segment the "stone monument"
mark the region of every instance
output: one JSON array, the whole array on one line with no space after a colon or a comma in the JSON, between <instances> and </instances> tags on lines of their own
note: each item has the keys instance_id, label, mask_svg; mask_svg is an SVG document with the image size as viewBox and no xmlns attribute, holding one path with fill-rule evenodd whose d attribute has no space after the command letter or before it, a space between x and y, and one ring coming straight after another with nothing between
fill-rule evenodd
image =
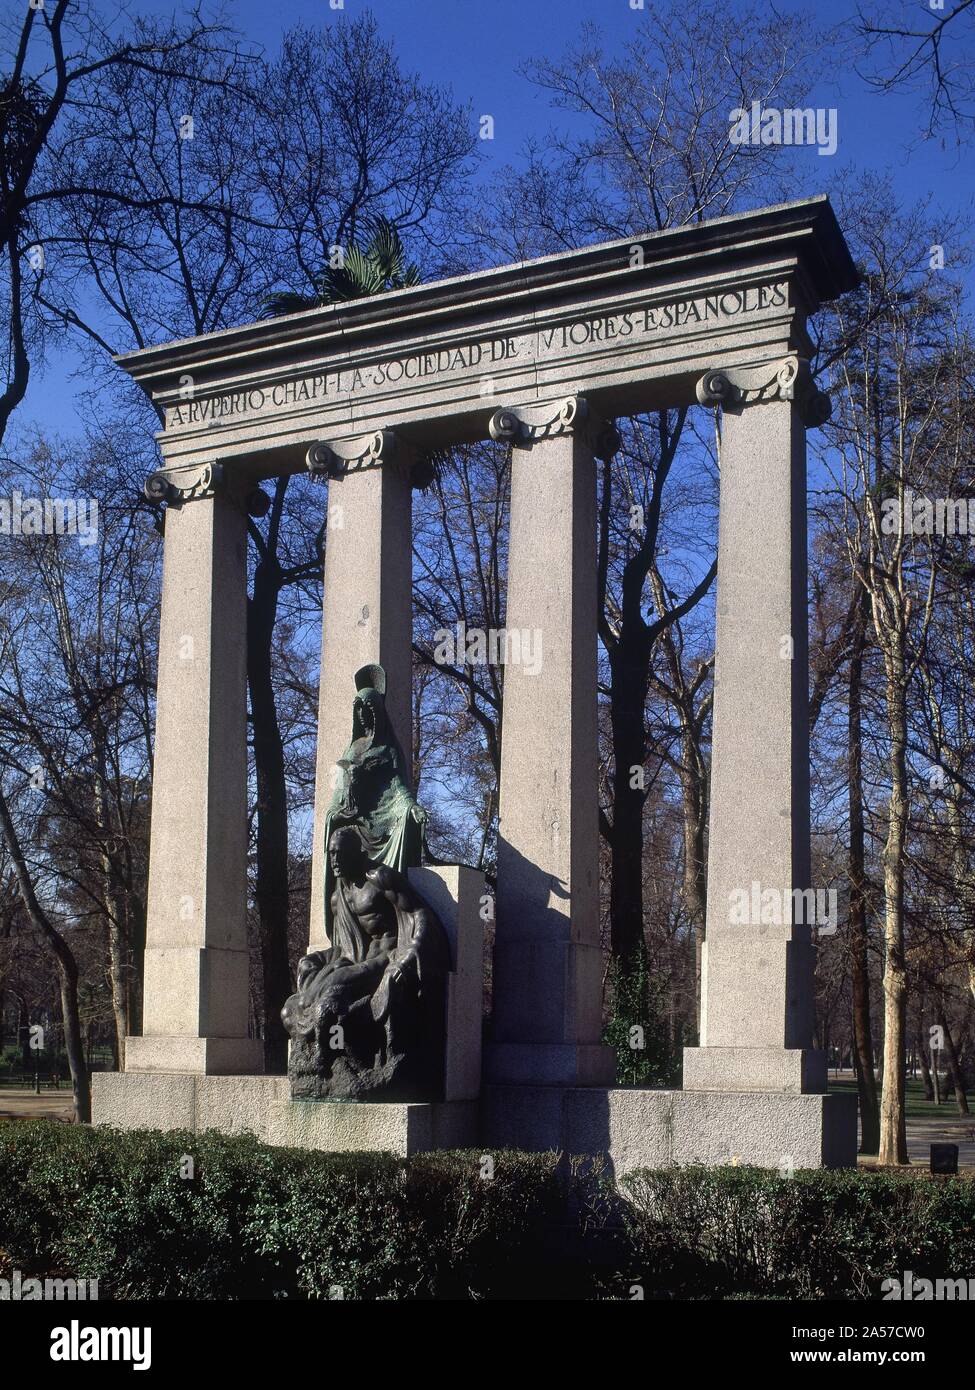
<instances>
[{"instance_id":1,"label":"stone monument","mask_svg":"<svg viewBox=\"0 0 975 1390\"><path fill-rule=\"evenodd\" d=\"M791 896L810 888L805 434L829 413L811 374L807 315L857 284L857 274L827 198L813 198L295 314L129 354L120 363L166 413L152 495L167 507L146 948L144 1036L127 1040L125 1073L95 1077L96 1121L255 1129L272 1142L408 1150L465 1142L607 1154L617 1169L691 1161L797 1167L856 1162L856 1097L827 1093L824 1056L813 1048L811 928L789 912L779 925L738 925L729 908L735 888L757 882ZM352 737L400 751L408 774L411 744L411 488L429 451L490 436L512 445L507 624L543 630L545 658L537 672L511 665L504 689L493 1020L481 1068L477 905L483 886L469 870L406 869L407 880L434 909L449 939L443 1100L342 1103L293 1101L287 1078L260 1076L260 1045L247 1034L245 649L246 511L261 506L261 480L307 468L329 479L310 954L336 948L325 833L342 818L342 776L360 777L347 746L347 693L365 667L383 667L389 695L363 696ZM613 453L619 416L697 403L720 408L722 436L709 880L701 1047L686 1052L684 1090L614 1088L611 1055L602 1045L597 848L595 459ZM419 829L402 769L392 802L364 827L367 860Z\"/></svg>"},{"instance_id":2,"label":"stone monument","mask_svg":"<svg viewBox=\"0 0 975 1390\"><path fill-rule=\"evenodd\" d=\"M356 672L351 741L336 765L336 787L325 819L324 928L330 946L304 956L298 966L296 994L286 1002L281 1014L291 1041L289 1063L292 1099L442 1100L444 1096L446 979L449 968L449 948L442 924L407 881L404 871L421 863L421 833L428 816L409 791L404 756L385 711L386 673L374 663Z\"/></svg>"}]
</instances>

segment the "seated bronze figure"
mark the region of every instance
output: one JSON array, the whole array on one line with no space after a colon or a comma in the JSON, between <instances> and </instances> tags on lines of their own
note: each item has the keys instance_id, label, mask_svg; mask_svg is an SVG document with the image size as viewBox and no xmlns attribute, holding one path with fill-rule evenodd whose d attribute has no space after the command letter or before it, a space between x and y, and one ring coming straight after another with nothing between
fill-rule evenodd
<instances>
[{"instance_id":1,"label":"seated bronze figure","mask_svg":"<svg viewBox=\"0 0 975 1390\"><path fill-rule=\"evenodd\" d=\"M349 824L333 831L328 848L332 891L330 905L331 945L300 960L296 991L281 1013L292 1041L289 1071L294 1099L434 1100L442 1097L443 1085L446 977L449 969L449 950L442 924L410 886L404 874L367 857L358 829Z\"/></svg>"}]
</instances>

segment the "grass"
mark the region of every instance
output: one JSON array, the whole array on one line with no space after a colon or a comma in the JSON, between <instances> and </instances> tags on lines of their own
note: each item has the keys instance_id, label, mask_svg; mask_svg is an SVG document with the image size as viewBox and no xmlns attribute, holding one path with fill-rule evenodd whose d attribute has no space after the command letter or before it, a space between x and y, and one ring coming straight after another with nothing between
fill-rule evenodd
<instances>
[{"instance_id":1,"label":"grass","mask_svg":"<svg viewBox=\"0 0 975 1390\"><path fill-rule=\"evenodd\" d=\"M943 1099L940 1106L933 1101L926 1098L923 1083L920 1078L914 1079L909 1077L907 1081L906 1118L930 1118L943 1119L954 1117L975 1124L975 1114L969 1117L959 1113L953 1094ZM829 1091L856 1093L857 1087L855 1079L845 1078L829 1079ZM973 1103L970 1096L969 1103Z\"/></svg>"}]
</instances>

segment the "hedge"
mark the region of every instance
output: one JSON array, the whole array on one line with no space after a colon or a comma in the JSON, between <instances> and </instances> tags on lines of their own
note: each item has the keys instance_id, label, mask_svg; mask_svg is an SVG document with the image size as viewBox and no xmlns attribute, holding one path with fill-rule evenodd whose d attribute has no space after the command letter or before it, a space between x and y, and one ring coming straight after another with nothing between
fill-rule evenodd
<instances>
[{"instance_id":1,"label":"hedge","mask_svg":"<svg viewBox=\"0 0 975 1390\"><path fill-rule=\"evenodd\" d=\"M251 1136L95 1129L28 1121L0 1126L0 1244L9 1264L25 1274L55 1272L81 1279L99 1278L99 1297L223 1299L305 1298L388 1299L492 1297L535 1276L530 1253L544 1263L549 1242L544 1230L564 1210L564 1193L552 1155L495 1154L493 1179L482 1177L481 1153L441 1152L402 1161L389 1154L332 1154L266 1147Z\"/></svg>"},{"instance_id":2,"label":"hedge","mask_svg":"<svg viewBox=\"0 0 975 1390\"><path fill-rule=\"evenodd\" d=\"M764 1169L689 1167L657 1171L639 1170L624 1177L626 1243L631 1280L644 1283L649 1296L733 1298L880 1299L885 1278L901 1278L907 1269L920 1278L975 1278L975 1182L961 1177L933 1178L921 1171L805 1170L786 1178Z\"/></svg>"},{"instance_id":3,"label":"hedge","mask_svg":"<svg viewBox=\"0 0 975 1390\"><path fill-rule=\"evenodd\" d=\"M493 1176L485 1173L481 1151L451 1151L400 1159L388 1154L333 1154L269 1148L248 1135L114 1130L25 1121L0 1125L0 1277L11 1267L28 1274L98 1278L101 1298L291 1299L629 1299L636 1284L647 1298L880 1298L882 1281L910 1269L917 1278L975 1278L975 1182L916 1173L807 1171L790 1177L751 1168L641 1170L625 1176L615 1188L592 1163L562 1163L556 1154L492 1153Z\"/></svg>"}]
</instances>

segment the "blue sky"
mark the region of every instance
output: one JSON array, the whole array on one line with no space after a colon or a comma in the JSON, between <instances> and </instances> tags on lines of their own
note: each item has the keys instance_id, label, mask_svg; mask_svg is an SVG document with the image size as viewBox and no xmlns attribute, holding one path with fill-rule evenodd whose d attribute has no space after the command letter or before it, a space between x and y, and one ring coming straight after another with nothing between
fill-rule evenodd
<instances>
[{"instance_id":1,"label":"blue sky","mask_svg":"<svg viewBox=\"0 0 975 1390\"><path fill-rule=\"evenodd\" d=\"M435 83L451 85L457 98L472 101L476 111L495 114L495 139L486 153L497 166L515 160L526 137L544 131L561 113L552 113L545 98L517 73L518 66L537 57L556 57L586 23L595 23L607 37L607 49L624 42L647 16L631 9L629 0L368 0L344 0L344 10L330 10L328 0L307 0L278 9L261 0L228 0L228 15L246 34L267 46L274 45L283 29L299 21L313 25L371 10L386 33L392 36L405 64ZM854 74L839 70L816 99L827 105L842 99L840 162L848 159L867 166L887 162L905 178L907 188L931 187L949 197L958 193L959 174L965 174L956 152L935 150L930 141L909 160L905 160L905 147L918 136L918 101L912 97L882 97L871 94ZM855 13L855 0L776 0L780 13L807 13L823 26L848 22ZM811 149L808 153L811 180L821 179L823 160ZM729 17L745 7L735 0L728 0Z\"/></svg>"},{"instance_id":2,"label":"blue sky","mask_svg":"<svg viewBox=\"0 0 975 1390\"><path fill-rule=\"evenodd\" d=\"M451 87L457 100L471 102L475 115L492 114L495 140L483 144L485 176L507 163L515 163L528 136L540 136L567 117L549 107L547 98L517 72L519 65L541 56L558 56L586 23L596 23L604 34L607 51L621 44L647 16L631 9L630 0L370 0L345 0L343 9L330 8L337 0L301 0L277 7L262 0L226 0L227 19L249 38L273 51L285 29L297 23L329 24L371 8L384 32L393 39L404 66L419 72L426 80ZM905 204L930 196L948 212L971 214L973 200L972 151L959 151L952 139L919 141L919 131L926 112L922 97L910 94L880 97L838 63L828 82L812 95L812 104L838 108L839 149L834 158L824 158L811 148L797 152L806 195L826 191L839 169L847 165L890 173ZM76 424L72 403L77 385L70 380L71 353L55 354L43 372L36 372L18 422L23 425L32 420L69 432ZM855 0L778 0L778 11L812 13L820 24L848 23L855 12ZM171 4L143 0L138 9L170 12ZM727 0L730 19L743 8L736 0Z\"/></svg>"}]
</instances>

